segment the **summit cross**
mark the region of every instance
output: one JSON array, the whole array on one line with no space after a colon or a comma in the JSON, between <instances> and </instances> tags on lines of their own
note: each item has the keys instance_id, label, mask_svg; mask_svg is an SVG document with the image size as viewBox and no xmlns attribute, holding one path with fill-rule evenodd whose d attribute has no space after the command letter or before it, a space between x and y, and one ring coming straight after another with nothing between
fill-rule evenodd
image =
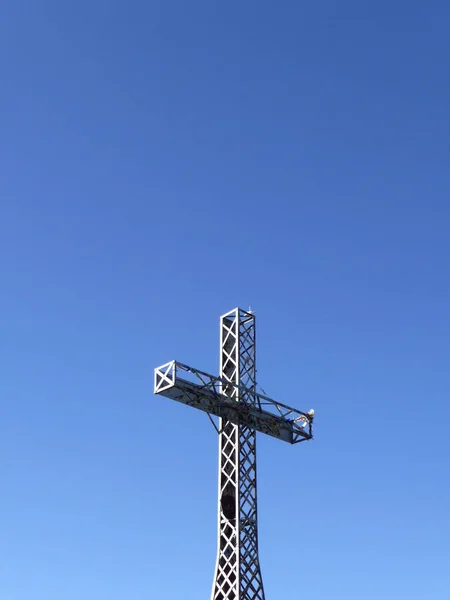
<instances>
[{"instance_id":1,"label":"summit cross","mask_svg":"<svg viewBox=\"0 0 450 600\"><path fill-rule=\"evenodd\" d=\"M220 317L220 376L213 376L173 360L155 369L154 392L206 412L216 428L219 438L218 529L218 548L211 600L265 600L264 590L258 554L256 447L256 432L264 433L292 444L312 439L312 425L315 411L303 412L278 402L257 392L256 373L256 346L255 315L252 310L246 311L238 308ZM211 415L219 417L219 428L215 424Z\"/></svg>"}]
</instances>

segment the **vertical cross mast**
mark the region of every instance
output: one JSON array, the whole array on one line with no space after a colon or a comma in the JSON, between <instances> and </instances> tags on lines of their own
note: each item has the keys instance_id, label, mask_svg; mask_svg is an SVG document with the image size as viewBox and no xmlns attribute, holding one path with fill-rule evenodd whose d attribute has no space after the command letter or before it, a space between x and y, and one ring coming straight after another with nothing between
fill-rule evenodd
<instances>
[{"instance_id":1,"label":"vertical cross mast","mask_svg":"<svg viewBox=\"0 0 450 600\"><path fill-rule=\"evenodd\" d=\"M256 467L256 430L245 425L233 423L222 417L220 421L219 450L219 496L218 519L218 546L216 567L211 600L265 600L258 556ZM231 384L221 383L221 393L229 399L249 407L255 408L256 398L256 375L255 314L236 309L221 317L221 354L220 375L223 381Z\"/></svg>"}]
</instances>

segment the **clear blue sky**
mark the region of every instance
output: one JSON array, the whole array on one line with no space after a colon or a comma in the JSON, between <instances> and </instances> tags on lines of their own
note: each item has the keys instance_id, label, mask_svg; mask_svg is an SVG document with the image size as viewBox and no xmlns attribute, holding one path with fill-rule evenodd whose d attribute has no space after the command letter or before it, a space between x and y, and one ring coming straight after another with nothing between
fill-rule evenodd
<instances>
[{"instance_id":1,"label":"clear blue sky","mask_svg":"<svg viewBox=\"0 0 450 600\"><path fill-rule=\"evenodd\" d=\"M314 2L113 1L2 1L0 35L0 316L0 600L209 600L216 553L217 437L204 414L152 395L154 367L174 358L213 373L218 372L218 318L237 305L257 311L259 382L272 397L317 414L315 442L294 447L259 437L260 554L267 599L350 600L446 600L450 597L449 370L450 340L450 142L450 5L443 1Z\"/></svg>"}]
</instances>

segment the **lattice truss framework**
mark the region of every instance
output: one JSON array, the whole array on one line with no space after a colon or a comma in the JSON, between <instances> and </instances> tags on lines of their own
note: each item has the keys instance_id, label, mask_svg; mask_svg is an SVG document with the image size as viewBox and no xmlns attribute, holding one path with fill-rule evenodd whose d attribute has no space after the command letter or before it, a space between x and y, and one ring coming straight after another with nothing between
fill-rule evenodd
<instances>
[{"instance_id":1,"label":"lattice truss framework","mask_svg":"<svg viewBox=\"0 0 450 600\"><path fill-rule=\"evenodd\" d=\"M220 427L219 452L219 529L218 555L212 594L212 600L261 600L265 598L258 556L256 463L256 433L254 429L245 425L233 423L222 418ZM255 315L237 309L221 318L221 363L222 393L233 401L249 406L254 405L256 388L255 346Z\"/></svg>"},{"instance_id":2,"label":"lattice truss framework","mask_svg":"<svg viewBox=\"0 0 450 600\"><path fill-rule=\"evenodd\" d=\"M220 377L216 377L174 361L155 369L155 392L219 417L219 464L218 551L211 600L265 600L258 555L257 501L256 447L256 430L293 444L311 439L314 411L306 413L275 401L256 392L256 357L255 314L236 309L221 317L221 352Z\"/></svg>"},{"instance_id":3,"label":"lattice truss framework","mask_svg":"<svg viewBox=\"0 0 450 600\"><path fill-rule=\"evenodd\" d=\"M313 411L306 413L276 401L267 396L227 381L220 377L214 376L188 366L177 361L172 361L155 369L155 379L154 392L203 411L210 415L215 415L233 423L247 426L256 430L292 444L296 444L312 438ZM228 388L235 387L236 392L227 396L222 392L225 382ZM251 395L252 402L248 401Z\"/></svg>"}]
</instances>

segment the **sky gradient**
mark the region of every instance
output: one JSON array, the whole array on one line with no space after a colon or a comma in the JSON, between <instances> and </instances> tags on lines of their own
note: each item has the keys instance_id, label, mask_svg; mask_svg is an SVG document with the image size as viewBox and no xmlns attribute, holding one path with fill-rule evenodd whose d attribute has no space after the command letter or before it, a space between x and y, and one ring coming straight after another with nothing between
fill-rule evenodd
<instances>
[{"instance_id":1,"label":"sky gradient","mask_svg":"<svg viewBox=\"0 0 450 600\"><path fill-rule=\"evenodd\" d=\"M108 1L3 1L0 7L0 373L0 600L208 600L216 559L217 436L205 415L153 394L153 368L173 358L214 374L219 370L219 315L239 306L257 311L258 381L271 397L304 410L316 410L315 440L295 447L258 436L260 555L267 600L380 600L447 600L450 596L449 372L450 143L450 5L444 1L314 2Z\"/></svg>"}]
</instances>

